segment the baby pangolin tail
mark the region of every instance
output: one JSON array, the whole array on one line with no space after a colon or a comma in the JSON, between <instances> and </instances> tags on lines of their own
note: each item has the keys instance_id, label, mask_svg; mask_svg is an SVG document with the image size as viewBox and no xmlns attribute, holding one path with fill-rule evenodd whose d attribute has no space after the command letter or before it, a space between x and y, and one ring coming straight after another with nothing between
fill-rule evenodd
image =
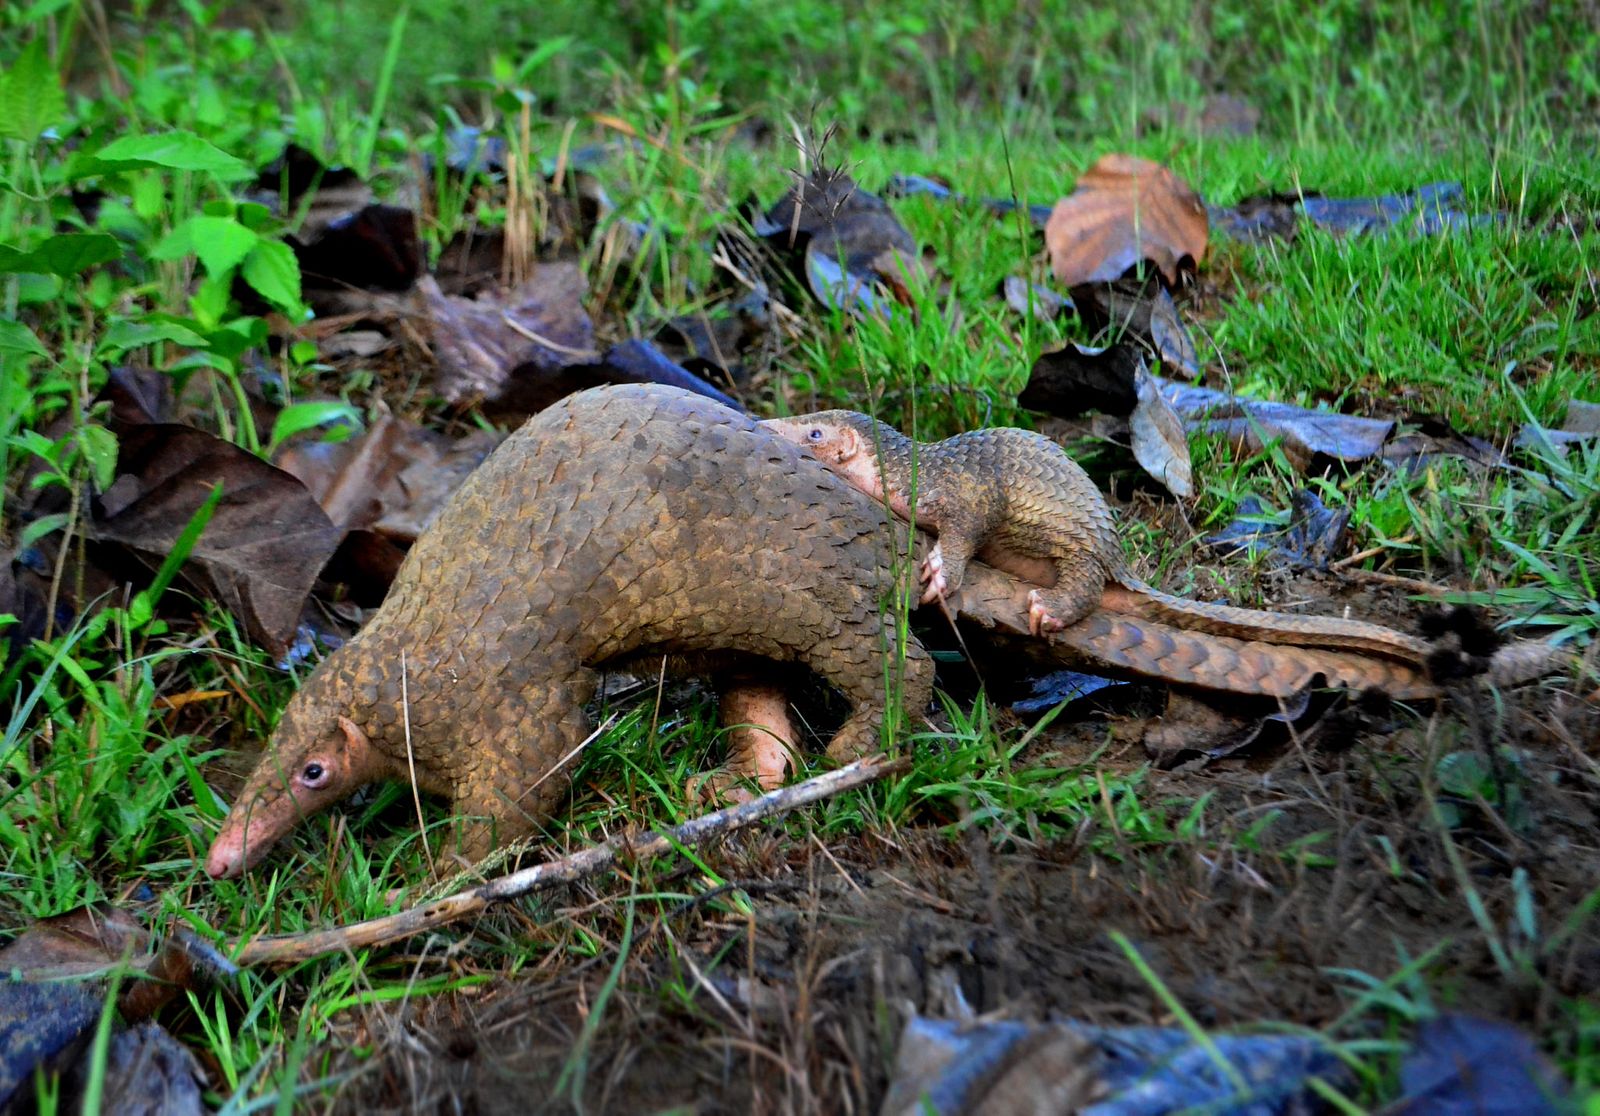
<instances>
[{"instance_id":1,"label":"baby pangolin tail","mask_svg":"<svg viewBox=\"0 0 1600 1116\"><path fill-rule=\"evenodd\" d=\"M1296 646L1360 652L1396 660L1410 665L1425 667L1432 647L1427 641L1374 623L1340 618L1296 615L1195 601L1167 594L1129 575L1121 584L1132 593L1131 600L1118 594L1118 600L1132 604L1126 611L1184 629L1240 639Z\"/></svg>"}]
</instances>

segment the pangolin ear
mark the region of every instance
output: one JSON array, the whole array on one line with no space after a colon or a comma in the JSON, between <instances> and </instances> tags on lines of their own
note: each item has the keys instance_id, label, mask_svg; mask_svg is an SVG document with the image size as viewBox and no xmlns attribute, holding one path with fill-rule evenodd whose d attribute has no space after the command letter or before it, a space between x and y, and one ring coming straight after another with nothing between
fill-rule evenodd
<instances>
[{"instance_id":1,"label":"pangolin ear","mask_svg":"<svg viewBox=\"0 0 1600 1116\"><path fill-rule=\"evenodd\" d=\"M338 726L345 738L347 752L354 758L364 759L372 747L369 739L362 729L346 716L341 715L336 718Z\"/></svg>"},{"instance_id":2,"label":"pangolin ear","mask_svg":"<svg viewBox=\"0 0 1600 1116\"><path fill-rule=\"evenodd\" d=\"M841 431L842 435L840 448L841 452L841 463L850 461L860 455L866 447L862 434L854 428L846 427Z\"/></svg>"}]
</instances>

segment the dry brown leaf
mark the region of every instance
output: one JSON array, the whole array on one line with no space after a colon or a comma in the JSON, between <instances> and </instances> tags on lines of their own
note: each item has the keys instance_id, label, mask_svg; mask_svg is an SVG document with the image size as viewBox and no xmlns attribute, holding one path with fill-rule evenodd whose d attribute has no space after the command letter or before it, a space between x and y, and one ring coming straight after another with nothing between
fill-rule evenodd
<instances>
[{"instance_id":1,"label":"dry brown leaf","mask_svg":"<svg viewBox=\"0 0 1600 1116\"><path fill-rule=\"evenodd\" d=\"M1193 495L1191 458L1183 423L1162 395L1158 385L1141 362L1135 374L1137 402L1130 415L1131 444L1134 457L1145 471L1164 485L1175 497L1186 498Z\"/></svg>"},{"instance_id":2,"label":"dry brown leaf","mask_svg":"<svg viewBox=\"0 0 1600 1116\"><path fill-rule=\"evenodd\" d=\"M116 482L93 502L86 534L97 543L110 544L150 569L160 566L196 512L220 483L224 493L182 570L182 577L239 618L257 643L279 656L291 643L302 608L322 566L333 553L342 534L296 477L213 435L181 424L161 423L133 427L121 435ZM110 573L121 571L110 546L101 549L101 563Z\"/></svg>"},{"instance_id":3,"label":"dry brown leaf","mask_svg":"<svg viewBox=\"0 0 1600 1116\"><path fill-rule=\"evenodd\" d=\"M1114 281L1146 258L1154 263L1170 285L1178 282L1180 269L1191 269L1204 259L1210 226L1203 201L1189 185L1164 166L1135 156L1113 153L1102 158L1079 179L1075 193L1057 203L1046 226L1046 240L1054 272L1063 285L1072 287L1087 283Z\"/></svg>"}]
</instances>

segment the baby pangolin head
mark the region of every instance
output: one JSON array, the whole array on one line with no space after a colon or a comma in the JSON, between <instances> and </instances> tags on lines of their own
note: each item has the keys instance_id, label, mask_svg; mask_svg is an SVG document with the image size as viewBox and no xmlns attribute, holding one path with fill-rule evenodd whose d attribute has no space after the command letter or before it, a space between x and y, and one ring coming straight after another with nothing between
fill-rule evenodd
<instances>
[{"instance_id":1,"label":"baby pangolin head","mask_svg":"<svg viewBox=\"0 0 1600 1116\"><path fill-rule=\"evenodd\" d=\"M303 691L292 699L270 743L252 772L213 843L206 860L206 873L217 879L237 877L257 863L304 818L318 812L382 775L386 764L365 733L348 717L326 708Z\"/></svg>"},{"instance_id":2,"label":"baby pangolin head","mask_svg":"<svg viewBox=\"0 0 1600 1116\"><path fill-rule=\"evenodd\" d=\"M897 432L867 415L847 410L829 410L790 418L764 420L761 424L785 439L806 448L818 459L859 489L876 498L882 498L883 478L878 458L881 451L905 440Z\"/></svg>"}]
</instances>

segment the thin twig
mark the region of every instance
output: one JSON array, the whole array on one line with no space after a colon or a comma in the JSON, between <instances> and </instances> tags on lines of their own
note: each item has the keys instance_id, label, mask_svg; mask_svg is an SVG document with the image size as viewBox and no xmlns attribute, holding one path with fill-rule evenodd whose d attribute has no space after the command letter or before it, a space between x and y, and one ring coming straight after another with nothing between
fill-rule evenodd
<instances>
[{"instance_id":1,"label":"thin twig","mask_svg":"<svg viewBox=\"0 0 1600 1116\"><path fill-rule=\"evenodd\" d=\"M513 318L508 312L502 312L502 320L505 325L526 339L552 351L593 362L600 360L600 353L593 349L579 349L561 344L527 327Z\"/></svg>"},{"instance_id":2,"label":"thin twig","mask_svg":"<svg viewBox=\"0 0 1600 1116\"><path fill-rule=\"evenodd\" d=\"M607 869L624 856L639 859L666 854L680 847L697 845L709 839L822 800L909 768L909 759L880 757L856 761L839 769L766 794L751 801L715 811L664 831L648 831L631 839L625 834L558 860L543 863L405 911L341 927L301 934L266 936L230 943L239 965L292 964L324 955L391 943L484 912L493 904L589 877Z\"/></svg>"}]
</instances>

